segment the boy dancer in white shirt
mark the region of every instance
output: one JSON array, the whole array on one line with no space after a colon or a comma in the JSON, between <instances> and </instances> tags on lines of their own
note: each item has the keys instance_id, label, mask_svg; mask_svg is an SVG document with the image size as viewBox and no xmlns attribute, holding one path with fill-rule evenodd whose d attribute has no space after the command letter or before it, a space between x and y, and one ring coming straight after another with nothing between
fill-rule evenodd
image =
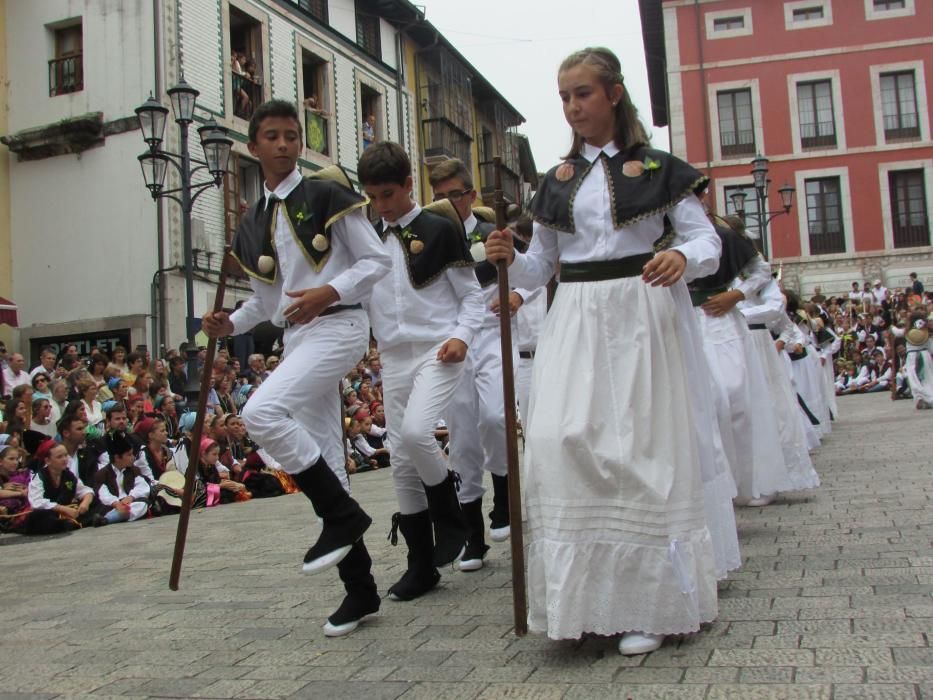
<instances>
[{"instance_id":1,"label":"boy dancer in white shirt","mask_svg":"<svg viewBox=\"0 0 933 700\"><path fill-rule=\"evenodd\" d=\"M412 201L411 163L400 145L384 141L369 147L359 161L358 175L365 192L381 220L376 227L392 260L392 272L377 282L368 308L383 365L382 380L392 457L393 478L399 503L390 538L396 543L396 528L401 530L408 547L408 570L389 590L390 597L400 601L418 598L436 585L440 577L435 567L454 561L463 554L467 540L467 530L457 497L456 480L435 438L435 424L445 413L464 372L467 349L484 320L483 300L458 214L449 203L435 204L424 210Z\"/></svg>"},{"instance_id":2,"label":"boy dancer in white shirt","mask_svg":"<svg viewBox=\"0 0 933 700\"><path fill-rule=\"evenodd\" d=\"M482 327L474 342L461 384L448 413L451 441L450 448L451 462L462 478L460 500L470 528L469 544L459 568L464 571L474 571L482 568L485 554L489 548L485 543L485 526L482 513L483 471L490 471L493 484L493 507L490 513L490 538L494 541L508 540L510 533L506 443L500 333L498 315L498 289L496 268L485 260L485 239L496 227L491 223L479 221L472 210L476 197L471 175L462 160L452 159L434 167L430 179L436 201L448 198L461 217L475 263L475 273L483 292L485 312ZM524 289L510 292L510 314L514 315L529 295Z\"/></svg>"},{"instance_id":3,"label":"boy dancer in white shirt","mask_svg":"<svg viewBox=\"0 0 933 700\"><path fill-rule=\"evenodd\" d=\"M360 303L367 298L374 284L389 270L390 258L363 213L364 199L346 185L320 178L303 178L295 166L302 147L301 126L294 104L274 100L257 107L250 122L248 149L260 162L265 178L263 198L243 216L233 243L233 254L249 277L254 295L228 317L227 313L205 314L203 328L212 337L241 334L265 319L284 327L285 358L246 403L241 416L250 434L294 480L324 523L320 537L304 556L303 571L314 574L336 564L347 591L346 598L324 627L326 636L337 636L351 632L363 617L379 610L379 598L371 572L371 560L361 538L372 520L349 494L344 464L341 409L336 389L342 378L367 351L369 327Z\"/></svg>"}]
</instances>

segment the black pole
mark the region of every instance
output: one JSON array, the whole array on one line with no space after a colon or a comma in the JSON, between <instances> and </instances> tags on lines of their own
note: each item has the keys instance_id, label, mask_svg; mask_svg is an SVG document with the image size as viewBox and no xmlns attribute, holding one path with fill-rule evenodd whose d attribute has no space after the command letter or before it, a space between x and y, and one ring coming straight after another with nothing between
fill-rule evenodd
<instances>
[{"instance_id":1,"label":"black pole","mask_svg":"<svg viewBox=\"0 0 933 700\"><path fill-rule=\"evenodd\" d=\"M182 161L181 174L182 185L181 190L183 218L183 241L186 295L186 319L185 323L186 335L189 344L193 344L195 335L193 326L194 316L193 263L191 222L192 210L190 157L188 142L188 121L179 121L181 144L181 157Z\"/></svg>"}]
</instances>

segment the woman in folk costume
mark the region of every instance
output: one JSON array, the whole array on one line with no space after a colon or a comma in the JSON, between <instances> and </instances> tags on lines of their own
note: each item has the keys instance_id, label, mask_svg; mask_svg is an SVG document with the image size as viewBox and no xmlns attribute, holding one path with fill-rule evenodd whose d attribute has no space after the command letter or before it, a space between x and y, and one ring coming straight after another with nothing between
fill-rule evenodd
<instances>
[{"instance_id":1,"label":"woman in folk costume","mask_svg":"<svg viewBox=\"0 0 933 700\"><path fill-rule=\"evenodd\" d=\"M930 337L927 321L923 313L915 313L911 315L909 329L906 333L907 349L906 370L912 396L916 401L916 408L921 409L933 408L933 359L930 354L933 349L933 341Z\"/></svg>"},{"instance_id":2,"label":"woman in folk costume","mask_svg":"<svg viewBox=\"0 0 933 700\"><path fill-rule=\"evenodd\" d=\"M809 316L800 306L799 298L792 292L785 290L785 296L787 300L787 314L800 332L800 349L787 349L788 355L792 362L791 369L799 393L808 411L819 421L815 427L821 438L831 433L831 423L830 410L827 403L823 386L824 380L819 354L811 328Z\"/></svg>"},{"instance_id":3,"label":"woman in folk costume","mask_svg":"<svg viewBox=\"0 0 933 700\"><path fill-rule=\"evenodd\" d=\"M525 478L528 525L529 628L555 639L578 638L583 634L622 635L619 646L622 654L644 654L660 647L665 635L692 632L718 615L714 553L706 520L690 383L685 356L694 350L681 342L682 325L691 313L685 285L680 281L685 269L700 277L716 269L721 246L695 195L709 179L667 153L648 148L643 127L625 89L618 59L605 48L588 48L571 55L562 63L557 80L565 116L573 129L573 145L566 161L549 171L532 204L535 233L528 253L515 255L510 233L491 233L486 249L489 260L512 260L513 283L530 289L547 283L559 262L562 278L539 338L526 426ZM653 243L663 235L665 217L685 242L654 256Z\"/></svg>"},{"instance_id":4,"label":"woman in folk costume","mask_svg":"<svg viewBox=\"0 0 933 700\"><path fill-rule=\"evenodd\" d=\"M761 360L768 387L768 400L773 404L788 480L787 487L794 490L814 488L819 485L819 479L809 455L809 446L796 396L780 353L776 349L771 330L779 333L778 327L786 316L785 312L786 302L776 280L769 278L768 282L756 292L751 292L737 305L749 326L749 347Z\"/></svg>"}]
</instances>

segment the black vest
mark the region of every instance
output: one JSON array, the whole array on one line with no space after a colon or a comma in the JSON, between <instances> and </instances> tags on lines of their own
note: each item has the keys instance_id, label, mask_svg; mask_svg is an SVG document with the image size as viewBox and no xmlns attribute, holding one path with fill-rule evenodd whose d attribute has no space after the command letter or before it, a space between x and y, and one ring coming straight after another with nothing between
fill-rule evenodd
<instances>
[{"instance_id":1,"label":"black vest","mask_svg":"<svg viewBox=\"0 0 933 700\"><path fill-rule=\"evenodd\" d=\"M612 209L613 227L618 229L672 208L689 195L701 193L708 186L709 178L669 153L639 145L611 157L600 155L606 175ZM586 175L594 165L581 155L552 168L545 176L530 205L531 213L536 221L553 229L567 233L576 233L573 218L573 200Z\"/></svg>"},{"instance_id":2,"label":"black vest","mask_svg":"<svg viewBox=\"0 0 933 700\"><path fill-rule=\"evenodd\" d=\"M718 270L713 274L695 280L689 284L691 290L709 290L729 287L746 265L758 255L758 251L750 240L740 235L730 228L714 222L713 226L722 243L722 251Z\"/></svg>"},{"instance_id":3,"label":"black vest","mask_svg":"<svg viewBox=\"0 0 933 700\"><path fill-rule=\"evenodd\" d=\"M77 477L68 469L62 472L59 485L55 486L52 482L52 479L47 466L43 466L37 473L38 478L42 481L43 487L43 494L45 498L59 505L67 505L71 504L75 501L77 485Z\"/></svg>"},{"instance_id":4,"label":"black vest","mask_svg":"<svg viewBox=\"0 0 933 700\"><path fill-rule=\"evenodd\" d=\"M285 220L305 258L316 272L322 269L329 257L331 250L331 229L333 224L348 214L365 206L366 200L356 192L332 180L317 179L312 176L303 179L284 200L266 208L265 197L251 207L241 219L232 243L232 253L244 271L252 277L271 284L275 282L278 272L277 258L274 244L275 214L280 207L284 208ZM259 272L258 261L261 256L268 256L277 262L271 273Z\"/></svg>"},{"instance_id":5,"label":"black vest","mask_svg":"<svg viewBox=\"0 0 933 700\"><path fill-rule=\"evenodd\" d=\"M474 263L467 246L462 227L458 228L454 223L445 217L423 209L417 217L400 231L392 231L403 249L410 283L414 289L421 289L434 281L450 267L470 267ZM383 230L383 222L379 221L376 227L377 232L384 242L390 233Z\"/></svg>"},{"instance_id":6,"label":"black vest","mask_svg":"<svg viewBox=\"0 0 933 700\"><path fill-rule=\"evenodd\" d=\"M99 491L101 486L106 486L107 490L115 497L119 497L119 490L117 480L117 476L114 470L111 462L107 466L99 471L95 478L95 492ZM134 487L136 478L142 475L135 466L131 465L123 470L121 477L123 491L128 495Z\"/></svg>"}]
</instances>

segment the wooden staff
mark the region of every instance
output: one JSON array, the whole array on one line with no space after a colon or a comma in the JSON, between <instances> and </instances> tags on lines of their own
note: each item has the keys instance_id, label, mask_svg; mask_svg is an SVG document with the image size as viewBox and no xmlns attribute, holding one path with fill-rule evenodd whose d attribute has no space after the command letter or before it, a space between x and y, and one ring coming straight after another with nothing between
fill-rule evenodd
<instances>
[{"instance_id":1,"label":"wooden staff","mask_svg":"<svg viewBox=\"0 0 933 700\"><path fill-rule=\"evenodd\" d=\"M211 337L208 341L203 369L196 413L196 418L192 434L188 465L185 474L185 484L177 530L169 584L171 591L177 591L185 548L188 525L194 494L195 482L200 461L200 444L212 376L212 369L218 339ZM231 247L228 243L223 254L219 282L214 300L213 313L222 312L229 264L232 259L230 255Z\"/></svg>"},{"instance_id":2,"label":"wooden staff","mask_svg":"<svg viewBox=\"0 0 933 700\"><path fill-rule=\"evenodd\" d=\"M889 330L890 345L889 346L891 354L891 373L892 371L890 397L892 401L897 399L897 374L899 370L899 357L896 349L895 338L892 331Z\"/></svg>"},{"instance_id":3,"label":"wooden staff","mask_svg":"<svg viewBox=\"0 0 933 700\"><path fill-rule=\"evenodd\" d=\"M516 406L511 331L510 290L507 261L501 260L496 263L498 277L499 309L507 455L512 575L513 605L515 634L520 637L527 634L527 607L521 501L521 491L518 458ZM507 205L503 194L501 180L501 157L494 156L496 229L507 231Z\"/></svg>"}]
</instances>

